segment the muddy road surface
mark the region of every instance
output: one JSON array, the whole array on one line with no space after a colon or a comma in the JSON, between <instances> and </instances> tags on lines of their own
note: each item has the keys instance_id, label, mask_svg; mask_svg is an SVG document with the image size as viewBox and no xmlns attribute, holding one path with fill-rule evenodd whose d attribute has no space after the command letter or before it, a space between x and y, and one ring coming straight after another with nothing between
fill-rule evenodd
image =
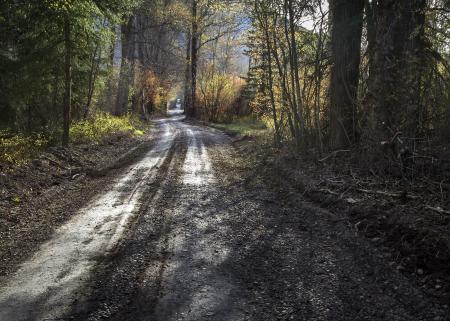
<instances>
[{"instance_id":1,"label":"muddy road surface","mask_svg":"<svg viewBox=\"0 0 450 321\"><path fill-rule=\"evenodd\" d=\"M144 156L116 177L112 188L81 207L72 219L58 228L52 239L41 245L38 251L20 266L15 273L0 280L0 320L11 321L34 320L154 320L161 321L252 320L257 321L286 320L447 320L448 306L426 294L389 264L390 258L370 243L358 237L343 221L303 200L295 191L270 185L270 181L245 175L245 167L239 167L241 156L234 150L228 137L218 131L184 121L180 115L157 121L154 146Z\"/></svg>"}]
</instances>

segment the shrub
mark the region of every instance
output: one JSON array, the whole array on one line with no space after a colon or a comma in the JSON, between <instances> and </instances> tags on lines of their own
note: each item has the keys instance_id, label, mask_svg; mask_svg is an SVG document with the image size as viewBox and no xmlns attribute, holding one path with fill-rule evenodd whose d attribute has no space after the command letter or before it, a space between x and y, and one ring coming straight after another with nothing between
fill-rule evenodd
<instances>
[{"instance_id":1,"label":"shrub","mask_svg":"<svg viewBox=\"0 0 450 321\"><path fill-rule=\"evenodd\" d=\"M104 139L115 135L138 136L143 134L142 129L142 123L138 120L129 115L122 117L116 117L106 113L99 113L87 120L84 120L73 123L70 129L70 135L72 143L77 144L94 142L99 143ZM47 147L51 145L56 145L59 141L60 133L56 132L48 135L40 134L25 135L23 134L13 134L5 132L0 132L0 163L15 164L19 164L35 157Z\"/></svg>"},{"instance_id":2,"label":"shrub","mask_svg":"<svg viewBox=\"0 0 450 321\"><path fill-rule=\"evenodd\" d=\"M49 138L44 136L43 134L35 134L27 136L21 134L17 134L13 135L5 133L0 133L0 162L12 164L17 164L22 162L33 157L47 146L49 142Z\"/></svg>"},{"instance_id":3,"label":"shrub","mask_svg":"<svg viewBox=\"0 0 450 321\"><path fill-rule=\"evenodd\" d=\"M144 134L139 128L140 122L129 115L121 117L116 117L106 113L100 113L87 120L83 120L75 123L71 126L70 133L71 141L76 144L94 142L98 143L108 136L117 135L123 135L138 136Z\"/></svg>"}]
</instances>

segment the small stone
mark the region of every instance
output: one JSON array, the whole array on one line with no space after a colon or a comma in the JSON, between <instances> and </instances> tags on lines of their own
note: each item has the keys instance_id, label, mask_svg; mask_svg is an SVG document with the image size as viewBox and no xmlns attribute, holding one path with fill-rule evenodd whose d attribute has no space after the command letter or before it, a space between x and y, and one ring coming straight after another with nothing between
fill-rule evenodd
<instances>
[{"instance_id":1,"label":"small stone","mask_svg":"<svg viewBox=\"0 0 450 321\"><path fill-rule=\"evenodd\" d=\"M346 201L351 204L354 204L358 202L359 201L355 199L350 197L351 198L347 198Z\"/></svg>"},{"instance_id":2,"label":"small stone","mask_svg":"<svg viewBox=\"0 0 450 321\"><path fill-rule=\"evenodd\" d=\"M440 289L443 287L439 284L436 284L435 287L435 289Z\"/></svg>"},{"instance_id":3,"label":"small stone","mask_svg":"<svg viewBox=\"0 0 450 321\"><path fill-rule=\"evenodd\" d=\"M32 166L35 167L40 167L42 165L42 161L38 159L33 159L32 162Z\"/></svg>"},{"instance_id":4,"label":"small stone","mask_svg":"<svg viewBox=\"0 0 450 321\"><path fill-rule=\"evenodd\" d=\"M419 269L421 268L417 269L417 274L419 275L423 275L424 272L423 269Z\"/></svg>"}]
</instances>

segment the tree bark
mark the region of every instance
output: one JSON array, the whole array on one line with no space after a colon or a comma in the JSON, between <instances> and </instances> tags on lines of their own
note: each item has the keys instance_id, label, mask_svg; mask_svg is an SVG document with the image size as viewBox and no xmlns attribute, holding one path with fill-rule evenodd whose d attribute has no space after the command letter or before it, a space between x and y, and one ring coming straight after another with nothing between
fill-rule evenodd
<instances>
[{"instance_id":1,"label":"tree bark","mask_svg":"<svg viewBox=\"0 0 450 321\"><path fill-rule=\"evenodd\" d=\"M366 113L369 117L366 128L365 139L380 141L391 139L396 133L402 132L415 136L418 126L418 118L417 113L420 108L420 81L425 47L424 34L426 0L379 0L374 11L374 39L372 60L368 88L367 109Z\"/></svg>"},{"instance_id":2,"label":"tree bark","mask_svg":"<svg viewBox=\"0 0 450 321\"><path fill-rule=\"evenodd\" d=\"M296 118L297 116L300 128L301 137L302 141L300 142L302 146L307 146L306 136L303 105L303 99L301 94L301 90L299 74L299 68L297 47L297 43L295 35L295 18L292 0L288 0L289 26L290 31L291 55L291 60L292 70L294 77L294 85L297 101L297 106L298 108Z\"/></svg>"},{"instance_id":3,"label":"tree bark","mask_svg":"<svg viewBox=\"0 0 450 321\"><path fill-rule=\"evenodd\" d=\"M199 36L198 32L197 9L197 0L192 0L192 27L191 50L191 66L190 70L191 74L191 96L190 107L188 112L188 116L195 118L197 113L196 108L196 100L197 76L198 56L198 52L199 48L198 44Z\"/></svg>"},{"instance_id":4,"label":"tree bark","mask_svg":"<svg viewBox=\"0 0 450 321\"><path fill-rule=\"evenodd\" d=\"M364 2L363 0L332 0L330 2L331 8L332 30L331 34L332 62L330 90L330 147L335 149L349 145L356 142L356 133L357 93L359 78L359 72L362 30Z\"/></svg>"},{"instance_id":5,"label":"tree bark","mask_svg":"<svg viewBox=\"0 0 450 321\"><path fill-rule=\"evenodd\" d=\"M294 60L292 42L293 38L295 44L295 31L292 39L291 27L288 16L289 10L289 6L293 4L287 0L284 0L284 32L288 49L288 55L283 55L289 58L284 60L286 67L285 69L287 70L287 63L289 60L290 72L290 82L291 88L290 95L292 98L292 108L293 120L294 128L296 133L295 137L295 144L298 149L302 144L303 128L301 116L299 103L300 101L297 96L298 95L295 78L295 66L296 64ZM298 76L298 69L297 74Z\"/></svg>"},{"instance_id":6,"label":"tree bark","mask_svg":"<svg viewBox=\"0 0 450 321\"><path fill-rule=\"evenodd\" d=\"M319 8L321 14L321 18L319 28L317 46L315 54L314 75L315 82L314 115L314 121L316 129L316 141L318 149L321 155L323 151L323 143L321 127L320 114L321 100L320 102L321 94L321 87L323 76L323 66L322 61L324 54L324 31L323 26L325 15L323 12L321 4L320 3Z\"/></svg>"},{"instance_id":7,"label":"tree bark","mask_svg":"<svg viewBox=\"0 0 450 321\"><path fill-rule=\"evenodd\" d=\"M62 142L62 146L67 147L69 144L70 118L71 111L72 81L72 68L71 61L72 49L70 24L69 17L66 15L64 19L64 35L65 57L65 88L63 108L63 127Z\"/></svg>"},{"instance_id":8,"label":"tree bark","mask_svg":"<svg viewBox=\"0 0 450 321\"><path fill-rule=\"evenodd\" d=\"M97 44L96 46L92 56L90 71L89 75L88 88L88 95L83 114L83 118L86 119L89 115L93 96L95 88L95 84L98 72L99 65L101 58L101 50L98 57L97 56L97 52L99 51L99 47Z\"/></svg>"},{"instance_id":9,"label":"tree bark","mask_svg":"<svg viewBox=\"0 0 450 321\"><path fill-rule=\"evenodd\" d=\"M192 95L191 86L191 41L192 35L190 31L187 35L186 52L186 68L185 72L184 89L184 110L186 114L190 114L189 113L191 106L191 93Z\"/></svg>"},{"instance_id":10,"label":"tree bark","mask_svg":"<svg viewBox=\"0 0 450 321\"><path fill-rule=\"evenodd\" d=\"M274 93L272 58L272 46L271 39L269 31L269 17L263 13L258 10L258 4L256 1L255 6L255 11L262 29L263 29L266 47L267 61L268 83L268 87L271 106L272 116L274 124L275 131L274 136L274 140L275 146L279 146L280 142L280 132L276 108Z\"/></svg>"},{"instance_id":11,"label":"tree bark","mask_svg":"<svg viewBox=\"0 0 450 321\"><path fill-rule=\"evenodd\" d=\"M132 60L134 60L135 43L133 34L134 16L132 16L128 19L127 23L121 26L122 52L120 72L119 77L119 81L116 102L113 114L117 116L121 116L125 114L128 108L129 90L130 84L132 80L132 70L133 64Z\"/></svg>"}]
</instances>

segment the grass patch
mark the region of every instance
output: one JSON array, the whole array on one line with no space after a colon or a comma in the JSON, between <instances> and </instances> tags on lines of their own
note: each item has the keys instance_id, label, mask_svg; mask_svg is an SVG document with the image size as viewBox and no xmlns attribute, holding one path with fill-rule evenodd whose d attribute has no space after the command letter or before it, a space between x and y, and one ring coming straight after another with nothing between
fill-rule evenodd
<instances>
[{"instance_id":1,"label":"grass patch","mask_svg":"<svg viewBox=\"0 0 450 321\"><path fill-rule=\"evenodd\" d=\"M143 135L144 132L142 131L143 125L138 119L129 115L121 117L116 117L106 113L98 113L95 117L75 123L71 126L70 133L71 141L76 144L96 142L99 143L106 138L114 135L137 136Z\"/></svg>"},{"instance_id":2,"label":"grass patch","mask_svg":"<svg viewBox=\"0 0 450 321\"><path fill-rule=\"evenodd\" d=\"M70 129L70 139L73 144L94 143L99 143L108 137L121 136L136 137L144 134L145 125L136 117L129 115L121 117L116 117L106 113L100 113L87 120L78 121L73 123ZM13 164L20 164L37 156L47 147L58 144L60 140L60 132L58 131L51 135L45 135L41 133L28 135L20 134L14 134L6 132L0 132L0 163Z\"/></svg>"},{"instance_id":3,"label":"grass patch","mask_svg":"<svg viewBox=\"0 0 450 321\"><path fill-rule=\"evenodd\" d=\"M212 123L213 127L223 130L235 135L248 136L259 136L263 134L267 133L268 129L266 125L263 121L256 118L252 116L245 116L247 117L236 118L232 122L228 123Z\"/></svg>"}]
</instances>

